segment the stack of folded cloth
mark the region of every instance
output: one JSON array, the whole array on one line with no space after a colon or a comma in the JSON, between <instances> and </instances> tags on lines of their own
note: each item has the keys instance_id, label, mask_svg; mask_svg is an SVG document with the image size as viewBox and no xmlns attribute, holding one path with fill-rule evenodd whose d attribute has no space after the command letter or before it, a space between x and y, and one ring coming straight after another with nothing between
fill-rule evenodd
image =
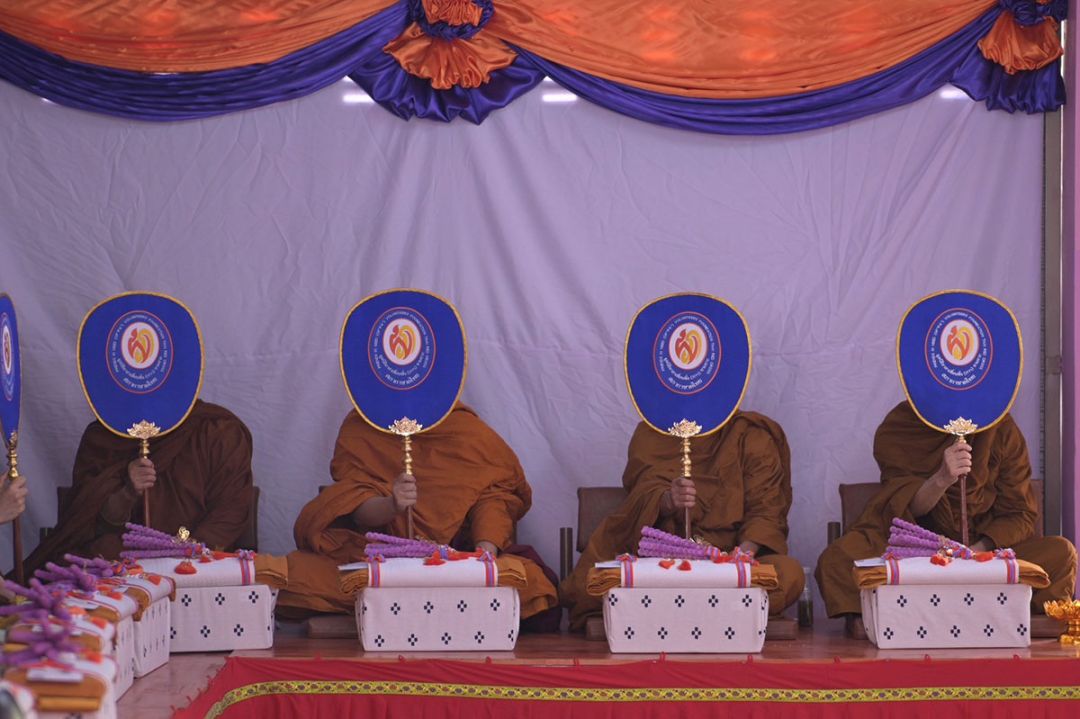
<instances>
[{"instance_id":1,"label":"stack of folded cloth","mask_svg":"<svg viewBox=\"0 0 1080 719\"><path fill-rule=\"evenodd\" d=\"M103 716L113 716L115 712L113 686L117 673L117 664L113 659L95 651L90 651L73 637L78 618L69 609L63 588L46 587L37 579L31 579L29 588L6 582L7 589L16 595L18 603L0 608L0 616L17 618L14 625L7 632L1 660L7 669L4 675L5 680L29 689L35 696L37 710L41 712L89 713L99 712Z\"/></svg>"},{"instance_id":2,"label":"stack of folded cloth","mask_svg":"<svg viewBox=\"0 0 1080 719\"><path fill-rule=\"evenodd\" d=\"M283 557L260 554L246 550L230 553L214 551L192 539L175 537L140 525L126 524L127 531L123 536L125 550L121 555L126 561L136 563L145 572L169 578L177 586L196 588L264 584L276 589L284 588L287 584L287 560Z\"/></svg>"},{"instance_id":3,"label":"stack of folded cloth","mask_svg":"<svg viewBox=\"0 0 1080 719\"><path fill-rule=\"evenodd\" d=\"M964 545L899 518L895 518L890 529L889 544L880 561L861 561L854 566L853 571L857 586L862 590L871 589L888 584L1026 584L1038 589L1048 587L1051 581L1044 569L1035 564L1015 557L1015 553L1008 548L976 553Z\"/></svg>"},{"instance_id":4,"label":"stack of folded cloth","mask_svg":"<svg viewBox=\"0 0 1080 719\"><path fill-rule=\"evenodd\" d=\"M629 555L621 555L616 561L600 563L589 570L586 589L590 595L601 596L613 588L644 586L634 581L635 571L639 576L645 574L650 577L649 586L721 587L754 586L770 591L780 586L774 566L759 563L750 555L737 548L729 553L707 544L685 539L647 526L643 527L637 555L642 559Z\"/></svg>"},{"instance_id":5,"label":"stack of folded cloth","mask_svg":"<svg viewBox=\"0 0 1080 719\"><path fill-rule=\"evenodd\" d=\"M463 552L423 540L411 540L373 532L367 533L366 559L362 562L341 566L340 586L345 595L352 596L364 588L383 586L405 587L410 586L495 586L522 589L526 588L526 574L524 566L518 558L510 555L503 555L493 558L483 551Z\"/></svg>"}]
</instances>

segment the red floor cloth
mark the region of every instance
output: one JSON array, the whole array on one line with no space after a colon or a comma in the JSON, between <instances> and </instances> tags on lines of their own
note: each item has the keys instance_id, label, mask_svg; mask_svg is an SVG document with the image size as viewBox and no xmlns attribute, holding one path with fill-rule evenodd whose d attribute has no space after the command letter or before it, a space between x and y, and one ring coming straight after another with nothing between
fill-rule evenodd
<instances>
[{"instance_id":1,"label":"red floor cloth","mask_svg":"<svg viewBox=\"0 0 1080 719\"><path fill-rule=\"evenodd\" d=\"M1080 709L1080 659L1044 660L868 661L799 663L757 662L684 662L667 660L562 667L428 660L408 660L380 663L344 660L231 658L201 696L175 715L178 719L220 717L224 719L292 717L375 718L510 717L689 717L870 717L880 719L887 717L1076 717Z\"/></svg>"}]
</instances>

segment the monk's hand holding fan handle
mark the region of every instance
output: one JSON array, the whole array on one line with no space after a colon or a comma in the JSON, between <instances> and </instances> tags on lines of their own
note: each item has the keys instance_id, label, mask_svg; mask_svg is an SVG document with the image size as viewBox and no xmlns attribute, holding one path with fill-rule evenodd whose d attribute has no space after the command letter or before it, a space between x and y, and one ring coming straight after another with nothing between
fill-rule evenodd
<instances>
[{"instance_id":1,"label":"monk's hand holding fan handle","mask_svg":"<svg viewBox=\"0 0 1080 719\"><path fill-rule=\"evenodd\" d=\"M144 492L152 488L156 481L156 471L152 461L149 458L141 457L129 463L127 476L130 489L137 495L142 496Z\"/></svg>"},{"instance_id":2,"label":"monk's hand holding fan handle","mask_svg":"<svg viewBox=\"0 0 1080 719\"><path fill-rule=\"evenodd\" d=\"M0 523L6 523L13 520L22 514L25 509L27 495L26 480L21 476L12 479L5 474L0 485Z\"/></svg>"},{"instance_id":3,"label":"monk's hand holding fan handle","mask_svg":"<svg viewBox=\"0 0 1080 719\"><path fill-rule=\"evenodd\" d=\"M674 510L693 508L696 501L696 488L692 479L688 477L678 477L673 480L670 488L667 493L670 501L671 509Z\"/></svg>"},{"instance_id":4,"label":"monk's hand holding fan handle","mask_svg":"<svg viewBox=\"0 0 1080 719\"><path fill-rule=\"evenodd\" d=\"M972 448L963 438L947 447L943 455L942 462L934 477L944 488L954 484L960 477L970 473L972 466Z\"/></svg>"},{"instance_id":5,"label":"monk's hand holding fan handle","mask_svg":"<svg viewBox=\"0 0 1080 719\"><path fill-rule=\"evenodd\" d=\"M402 512L416 504L418 495L416 479L412 474L402 473L395 478L392 488L392 498L394 503L394 507L397 513Z\"/></svg>"}]
</instances>

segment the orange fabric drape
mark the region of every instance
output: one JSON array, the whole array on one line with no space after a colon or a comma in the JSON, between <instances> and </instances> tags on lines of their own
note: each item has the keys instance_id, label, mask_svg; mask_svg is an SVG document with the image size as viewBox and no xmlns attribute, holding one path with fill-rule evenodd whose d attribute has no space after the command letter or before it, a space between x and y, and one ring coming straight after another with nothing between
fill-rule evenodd
<instances>
[{"instance_id":1,"label":"orange fabric drape","mask_svg":"<svg viewBox=\"0 0 1080 719\"><path fill-rule=\"evenodd\" d=\"M270 62L331 36L370 17L393 4L396 0L0 0L0 30L71 60L120 69L150 72L188 72L217 70Z\"/></svg>"},{"instance_id":2,"label":"orange fabric drape","mask_svg":"<svg viewBox=\"0 0 1080 719\"><path fill-rule=\"evenodd\" d=\"M997 5L996 0L831 0L825 2L778 0L762 3L707 0L637 0L631 3L621 0L501 0L487 30L544 58L583 72L655 92L701 98L738 99L787 95L839 85L895 65L954 33Z\"/></svg>"},{"instance_id":3,"label":"orange fabric drape","mask_svg":"<svg viewBox=\"0 0 1080 719\"><path fill-rule=\"evenodd\" d=\"M996 0L773 0L765 4L709 0L497 0L491 22L472 40L450 42L425 37L414 26L387 47L409 73L430 79L435 87L476 86L486 81L492 71L512 63L515 52L506 45L518 45L546 59L592 75L655 92L690 97L736 99L783 96L840 85L896 65L953 34L997 5ZM357 24L400 0L0 0L0 30L71 60L122 69L152 72L208 71L271 62ZM979 45L985 55L1011 72L1042 67L1061 55L1054 21L1020 29L1008 12ZM425 0L424 7L438 20L476 22L478 9L463 0Z\"/></svg>"}]
</instances>

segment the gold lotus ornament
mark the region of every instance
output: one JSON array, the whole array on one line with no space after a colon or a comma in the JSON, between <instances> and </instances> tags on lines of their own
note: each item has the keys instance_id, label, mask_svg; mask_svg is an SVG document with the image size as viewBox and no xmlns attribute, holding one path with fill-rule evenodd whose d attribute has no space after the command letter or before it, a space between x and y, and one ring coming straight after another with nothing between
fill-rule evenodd
<instances>
[{"instance_id":1,"label":"gold lotus ornament","mask_svg":"<svg viewBox=\"0 0 1080 719\"><path fill-rule=\"evenodd\" d=\"M971 434L975 433L978 429L978 425L968 419L961 417L952 420L943 427L944 431L960 439L962 439Z\"/></svg>"},{"instance_id":2,"label":"gold lotus ornament","mask_svg":"<svg viewBox=\"0 0 1080 719\"><path fill-rule=\"evenodd\" d=\"M1080 600L1057 600L1044 602L1044 612L1053 619L1067 623L1067 632L1059 636L1059 643L1067 645L1080 645Z\"/></svg>"}]
</instances>

